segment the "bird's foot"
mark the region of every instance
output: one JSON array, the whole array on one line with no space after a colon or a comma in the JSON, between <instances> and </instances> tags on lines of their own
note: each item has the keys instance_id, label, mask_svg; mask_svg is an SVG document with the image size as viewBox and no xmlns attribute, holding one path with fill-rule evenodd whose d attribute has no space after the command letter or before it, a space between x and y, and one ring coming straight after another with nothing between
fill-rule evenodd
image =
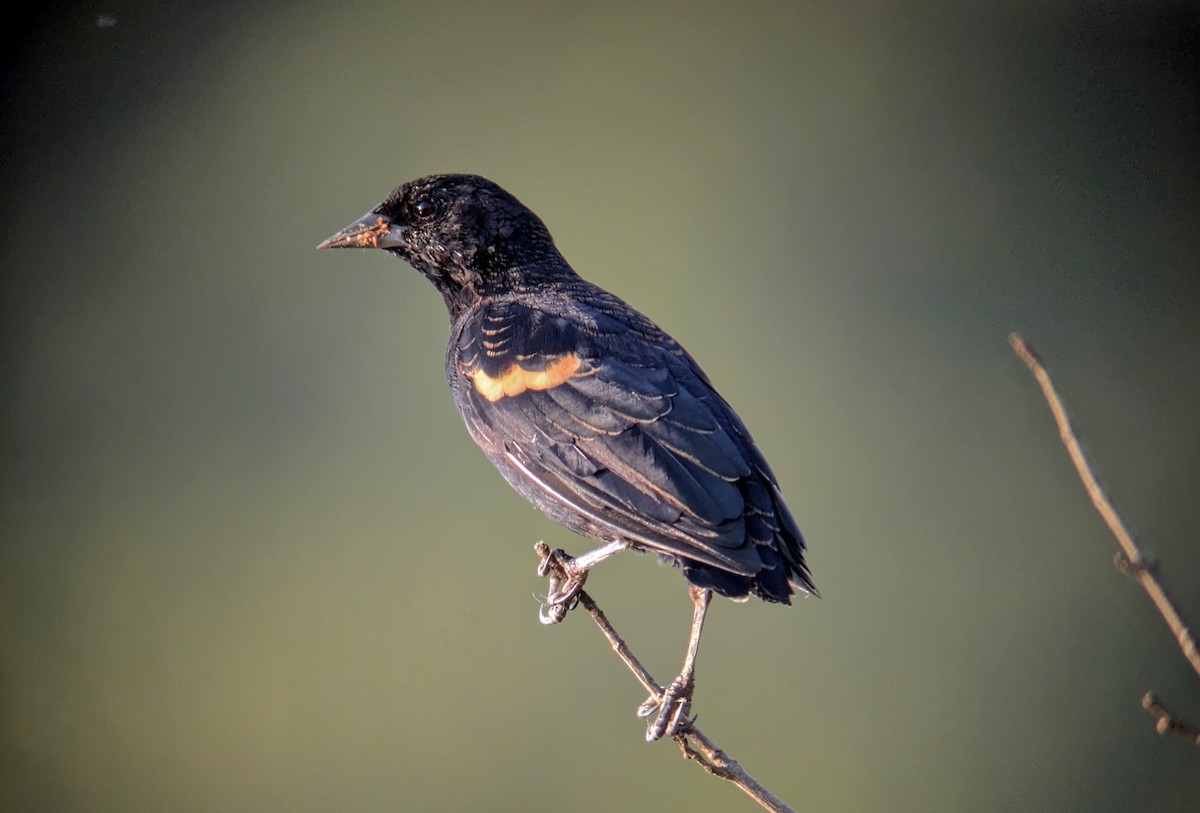
<instances>
[{"instance_id":1,"label":"bird's foot","mask_svg":"<svg viewBox=\"0 0 1200 813\"><path fill-rule=\"evenodd\" d=\"M549 591L539 610L539 620L547 626L562 622L567 614L578 602L578 596L586 581L588 570L577 566L576 560L560 549L551 550L543 543L539 543L538 552L541 557L537 570L539 577L549 578Z\"/></svg>"},{"instance_id":2,"label":"bird's foot","mask_svg":"<svg viewBox=\"0 0 1200 813\"><path fill-rule=\"evenodd\" d=\"M658 695L652 695L638 707L637 713L639 717L647 718L657 710L656 718L647 726L646 739L649 743L655 741L666 735L674 737L688 730L694 721L689 715L692 697L695 687L694 680L688 680L681 674Z\"/></svg>"}]
</instances>

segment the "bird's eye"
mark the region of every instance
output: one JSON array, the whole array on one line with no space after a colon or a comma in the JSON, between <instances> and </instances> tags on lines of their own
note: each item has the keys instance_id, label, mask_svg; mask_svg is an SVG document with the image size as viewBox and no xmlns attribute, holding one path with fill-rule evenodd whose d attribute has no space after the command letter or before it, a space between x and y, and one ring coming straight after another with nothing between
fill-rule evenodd
<instances>
[{"instance_id":1,"label":"bird's eye","mask_svg":"<svg viewBox=\"0 0 1200 813\"><path fill-rule=\"evenodd\" d=\"M416 202L413 208L417 217L421 219L427 219L433 216L435 209L433 201L427 198L422 198Z\"/></svg>"}]
</instances>

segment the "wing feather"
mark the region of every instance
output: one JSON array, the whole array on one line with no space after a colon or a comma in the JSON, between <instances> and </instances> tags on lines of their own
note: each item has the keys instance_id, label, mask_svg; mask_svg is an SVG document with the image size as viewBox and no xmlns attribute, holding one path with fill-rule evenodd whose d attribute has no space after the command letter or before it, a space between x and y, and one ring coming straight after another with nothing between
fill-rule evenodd
<instances>
[{"instance_id":1,"label":"wing feather","mask_svg":"<svg viewBox=\"0 0 1200 813\"><path fill-rule=\"evenodd\" d=\"M775 496L762 482L762 461L739 421L687 355L664 334L647 338L647 323L630 324L609 313L576 305L576 312L550 313L511 300L491 304L464 322L453 337L447 371L467 427L497 465L513 467L534 491L525 495L557 519L596 535L626 538L639 545L744 577L775 569L786 588L789 572L772 546L781 531ZM493 383L514 375L529 384L498 391ZM536 376L538 371L572 370L569 377ZM485 377L491 388L483 392L475 387L475 377Z\"/></svg>"}]
</instances>

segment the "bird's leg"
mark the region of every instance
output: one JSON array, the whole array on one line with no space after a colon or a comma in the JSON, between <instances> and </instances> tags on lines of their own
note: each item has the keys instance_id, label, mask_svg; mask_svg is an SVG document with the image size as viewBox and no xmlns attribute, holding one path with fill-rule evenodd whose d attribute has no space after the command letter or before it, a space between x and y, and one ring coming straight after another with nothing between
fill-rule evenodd
<instances>
[{"instance_id":1,"label":"bird's leg","mask_svg":"<svg viewBox=\"0 0 1200 813\"><path fill-rule=\"evenodd\" d=\"M689 585L689 594L694 604L694 612L687 650L681 672L658 696L652 695L638 708L639 717L647 717L657 709L658 713L654 721L647 726L646 737L647 741L659 740L665 734L674 736L687 728L692 722L688 716L695 685L695 665L704 622L713 591Z\"/></svg>"},{"instance_id":2,"label":"bird's leg","mask_svg":"<svg viewBox=\"0 0 1200 813\"><path fill-rule=\"evenodd\" d=\"M567 612L575 606L578 594L586 581L589 570L604 560L626 549L628 545L621 541L614 541L576 557L571 557L560 549L551 551L546 547L538 567L538 576L549 577L549 592L539 612L539 620L544 624L550 625L559 623L564 619Z\"/></svg>"}]
</instances>

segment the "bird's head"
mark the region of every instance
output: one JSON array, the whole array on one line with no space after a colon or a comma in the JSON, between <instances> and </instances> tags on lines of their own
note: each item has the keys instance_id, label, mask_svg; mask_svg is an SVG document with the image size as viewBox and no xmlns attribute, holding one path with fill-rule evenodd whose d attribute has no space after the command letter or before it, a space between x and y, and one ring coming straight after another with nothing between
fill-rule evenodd
<instances>
[{"instance_id":1,"label":"bird's head","mask_svg":"<svg viewBox=\"0 0 1200 813\"><path fill-rule=\"evenodd\" d=\"M430 279L442 293L453 313L486 293L496 293L535 284L547 278L572 273L560 256L543 222L508 192L483 177L471 175L435 175L414 180L395 189L382 203L317 246L317 248L379 248L397 254Z\"/></svg>"}]
</instances>

